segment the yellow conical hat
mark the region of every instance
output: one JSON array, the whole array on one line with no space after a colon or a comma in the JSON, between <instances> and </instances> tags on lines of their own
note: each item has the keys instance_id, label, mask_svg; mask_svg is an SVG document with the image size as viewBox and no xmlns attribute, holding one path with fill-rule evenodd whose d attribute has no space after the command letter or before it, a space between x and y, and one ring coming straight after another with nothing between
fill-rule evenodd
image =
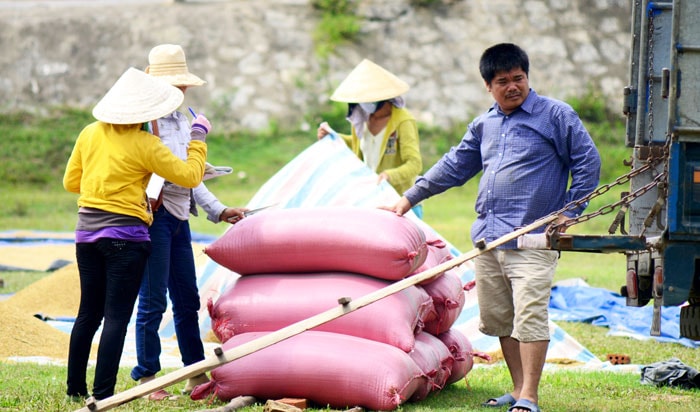
<instances>
[{"instance_id":1,"label":"yellow conical hat","mask_svg":"<svg viewBox=\"0 0 700 412\"><path fill-rule=\"evenodd\" d=\"M359 63L341 83L329 99L334 101L352 103L361 103L382 101L397 97L405 93L410 89L409 85L385 69L369 60L365 59Z\"/></svg>"}]
</instances>

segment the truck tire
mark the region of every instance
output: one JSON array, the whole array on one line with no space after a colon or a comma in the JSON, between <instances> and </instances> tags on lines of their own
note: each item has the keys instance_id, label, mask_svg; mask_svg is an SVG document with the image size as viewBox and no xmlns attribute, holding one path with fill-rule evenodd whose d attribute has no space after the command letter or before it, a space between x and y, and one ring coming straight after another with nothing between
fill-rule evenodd
<instances>
[{"instance_id":1,"label":"truck tire","mask_svg":"<svg viewBox=\"0 0 700 412\"><path fill-rule=\"evenodd\" d=\"M683 306L680 311L680 336L697 341L700 341L700 306Z\"/></svg>"}]
</instances>

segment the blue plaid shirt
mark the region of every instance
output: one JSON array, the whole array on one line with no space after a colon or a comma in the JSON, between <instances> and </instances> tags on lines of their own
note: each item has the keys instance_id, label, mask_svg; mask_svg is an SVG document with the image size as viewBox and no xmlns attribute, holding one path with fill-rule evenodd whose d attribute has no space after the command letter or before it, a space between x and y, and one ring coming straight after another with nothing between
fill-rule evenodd
<instances>
[{"instance_id":1,"label":"blue plaid shirt","mask_svg":"<svg viewBox=\"0 0 700 412\"><path fill-rule=\"evenodd\" d=\"M404 194L412 205L455 186L460 186L483 170L475 206L477 217L471 232L472 241L483 238L490 242L515 230L564 207L567 203L580 199L595 190L599 182L601 160L594 143L574 110L564 102L540 96L530 89L528 97L518 109L508 115L504 114L496 104L487 112L473 120L460 143L448 152ZM570 218L581 214L587 203L567 214ZM517 247L516 240L501 246L509 249ZM544 226L533 232L544 232Z\"/></svg>"}]
</instances>

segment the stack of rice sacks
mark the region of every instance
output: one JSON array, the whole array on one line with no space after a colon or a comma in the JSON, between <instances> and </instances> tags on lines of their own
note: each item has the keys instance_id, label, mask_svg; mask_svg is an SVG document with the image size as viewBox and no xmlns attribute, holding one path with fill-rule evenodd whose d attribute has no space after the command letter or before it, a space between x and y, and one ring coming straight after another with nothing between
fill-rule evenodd
<instances>
[{"instance_id":1,"label":"stack of rice sacks","mask_svg":"<svg viewBox=\"0 0 700 412\"><path fill-rule=\"evenodd\" d=\"M191 399L203 399L213 395L224 401L240 396L253 396L259 399L304 398L323 407L339 408L359 406L374 410L393 410L406 401L417 401L465 377L473 365L471 344L464 335L451 327L464 305L464 295L458 274L448 271L418 285L412 286L312 329L252 353L213 370L211 382L195 387ZM412 220L381 209L353 207L315 207L269 210L244 218L204 250L215 262L240 275L217 300L208 304L213 332L228 350L337 306L340 297L357 298L379 290L396 281L428 269L452 257L438 237L430 239Z\"/></svg>"}]
</instances>

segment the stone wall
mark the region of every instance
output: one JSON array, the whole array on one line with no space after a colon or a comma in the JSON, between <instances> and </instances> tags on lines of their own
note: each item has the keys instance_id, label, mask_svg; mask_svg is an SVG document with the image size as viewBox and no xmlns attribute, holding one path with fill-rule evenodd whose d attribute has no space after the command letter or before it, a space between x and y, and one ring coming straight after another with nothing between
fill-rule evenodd
<instances>
[{"instance_id":1,"label":"stone wall","mask_svg":"<svg viewBox=\"0 0 700 412\"><path fill-rule=\"evenodd\" d=\"M308 0L158 1L55 1L0 1L0 112L20 109L39 110L56 104L91 108L128 66L144 69L150 48L161 43L180 43L185 49L190 70L209 82L205 87L188 89L186 103L233 130L267 128L272 122L285 127L316 128L307 115L329 107L328 97L343 78L365 57L392 71L412 86L406 97L408 108L423 122L440 126L461 126L493 102L478 73L478 57L486 47L499 42L516 42L531 55L530 84L538 93L564 99L585 94L589 89L601 92L609 107L617 111L621 106L623 86L627 84L630 43L631 0L441 0L432 8L413 6L410 0L357 0L357 10L363 21L358 41L339 47L327 61L321 61L314 51L313 33L320 16Z\"/></svg>"}]
</instances>

